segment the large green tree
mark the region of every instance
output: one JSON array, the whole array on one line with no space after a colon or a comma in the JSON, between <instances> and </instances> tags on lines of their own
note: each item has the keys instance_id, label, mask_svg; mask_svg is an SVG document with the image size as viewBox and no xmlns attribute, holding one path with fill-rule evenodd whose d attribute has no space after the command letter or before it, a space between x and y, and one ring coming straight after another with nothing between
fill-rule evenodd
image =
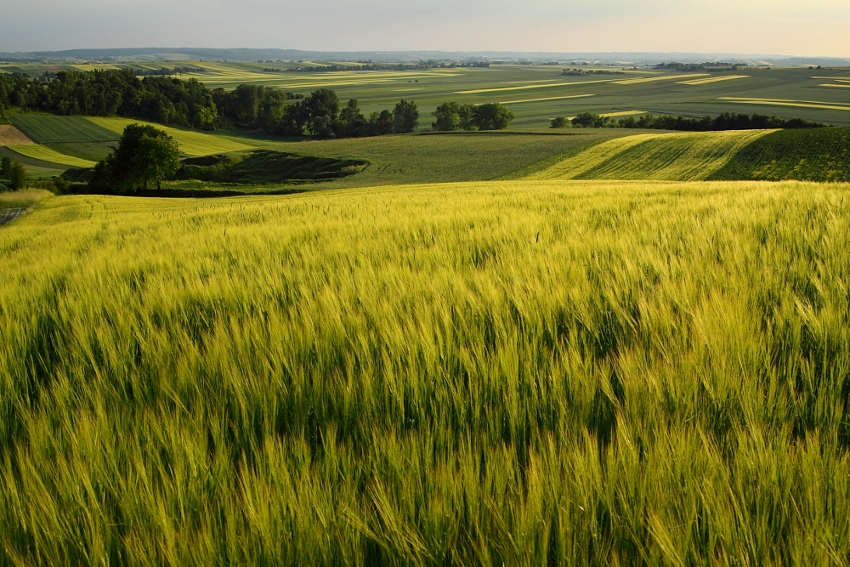
<instances>
[{"instance_id":1,"label":"large green tree","mask_svg":"<svg viewBox=\"0 0 850 567\"><path fill-rule=\"evenodd\" d=\"M417 128L418 124L419 113L415 102L402 100L394 106L393 115L393 133L403 133L412 132Z\"/></svg>"},{"instance_id":2,"label":"large green tree","mask_svg":"<svg viewBox=\"0 0 850 567\"><path fill-rule=\"evenodd\" d=\"M437 131L453 131L458 129L459 123L459 104L456 102L445 102L437 107L433 113L435 120L432 124L432 130Z\"/></svg>"},{"instance_id":3,"label":"large green tree","mask_svg":"<svg viewBox=\"0 0 850 567\"><path fill-rule=\"evenodd\" d=\"M105 160L97 164L92 184L102 190L123 192L149 188L154 182L159 190L162 180L176 172L180 167L178 143L165 132L149 125L130 124L126 127L118 144Z\"/></svg>"},{"instance_id":4,"label":"large green tree","mask_svg":"<svg viewBox=\"0 0 850 567\"><path fill-rule=\"evenodd\" d=\"M497 130L506 129L510 123L514 118L514 114L499 103L490 103L477 106L475 110L474 120L479 130Z\"/></svg>"},{"instance_id":5,"label":"large green tree","mask_svg":"<svg viewBox=\"0 0 850 567\"><path fill-rule=\"evenodd\" d=\"M27 174L24 165L16 159L11 164L9 176L12 188L16 190L25 188L27 183Z\"/></svg>"}]
</instances>

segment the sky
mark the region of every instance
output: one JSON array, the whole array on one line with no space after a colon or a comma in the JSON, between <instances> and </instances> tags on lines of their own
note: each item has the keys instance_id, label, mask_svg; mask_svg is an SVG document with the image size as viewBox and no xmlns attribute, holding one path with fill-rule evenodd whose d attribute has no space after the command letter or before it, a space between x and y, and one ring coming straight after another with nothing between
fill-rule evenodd
<instances>
[{"instance_id":1,"label":"sky","mask_svg":"<svg viewBox=\"0 0 850 567\"><path fill-rule=\"evenodd\" d=\"M162 47L277 48L328 51L394 51L657 52L726 53L850 57L850 0L590 0L525 0L521 2L502 0L357 0L99 0L0 0L0 52L43 51L85 48Z\"/></svg>"}]
</instances>

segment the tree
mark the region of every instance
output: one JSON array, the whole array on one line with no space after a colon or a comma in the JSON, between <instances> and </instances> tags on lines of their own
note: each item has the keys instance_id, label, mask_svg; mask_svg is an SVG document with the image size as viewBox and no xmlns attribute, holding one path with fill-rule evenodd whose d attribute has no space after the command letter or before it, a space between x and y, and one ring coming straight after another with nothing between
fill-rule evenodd
<instances>
[{"instance_id":1,"label":"tree","mask_svg":"<svg viewBox=\"0 0 850 567\"><path fill-rule=\"evenodd\" d=\"M125 129L117 147L102 161L96 165L92 185L104 190L134 191L141 187L147 189L154 181L160 190L162 179L176 172L180 165L179 158L179 148L177 142L165 132L149 125L130 124Z\"/></svg>"},{"instance_id":2,"label":"tree","mask_svg":"<svg viewBox=\"0 0 850 567\"><path fill-rule=\"evenodd\" d=\"M379 112L373 112L370 116L368 128L369 128L369 134L375 136L385 135L392 133L393 123L392 113L388 110L383 110Z\"/></svg>"},{"instance_id":3,"label":"tree","mask_svg":"<svg viewBox=\"0 0 850 567\"><path fill-rule=\"evenodd\" d=\"M394 106L393 115L393 132L398 133L403 133L412 132L417 128L418 124L419 113L415 102L402 100Z\"/></svg>"},{"instance_id":4,"label":"tree","mask_svg":"<svg viewBox=\"0 0 850 567\"><path fill-rule=\"evenodd\" d=\"M0 161L0 177L8 179L10 178L12 169L11 170L12 161L9 157L5 156Z\"/></svg>"},{"instance_id":5,"label":"tree","mask_svg":"<svg viewBox=\"0 0 850 567\"><path fill-rule=\"evenodd\" d=\"M16 158L12 163L9 177L11 182L12 187L15 191L26 187L26 179L27 175L25 167Z\"/></svg>"},{"instance_id":6,"label":"tree","mask_svg":"<svg viewBox=\"0 0 850 567\"><path fill-rule=\"evenodd\" d=\"M339 113L339 100L334 90L325 88L315 91L300 104L305 111L306 117L305 121L313 134L318 135L315 131L312 130L313 125L323 124L324 120L316 124L315 119L321 117L327 117L330 122L335 122Z\"/></svg>"},{"instance_id":7,"label":"tree","mask_svg":"<svg viewBox=\"0 0 850 567\"><path fill-rule=\"evenodd\" d=\"M475 109L474 120L479 130L497 130L506 129L510 123L514 118L514 114L499 103L490 103L480 105Z\"/></svg>"},{"instance_id":8,"label":"tree","mask_svg":"<svg viewBox=\"0 0 850 567\"><path fill-rule=\"evenodd\" d=\"M464 130L470 131L478 129L477 123L475 118L477 106L473 104L464 104L459 106L458 112L459 122L459 127Z\"/></svg>"},{"instance_id":9,"label":"tree","mask_svg":"<svg viewBox=\"0 0 850 567\"><path fill-rule=\"evenodd\" d=\"M550 128L568 128L571 124L568 118L563 116L562 116L551 119Z\"/></svg>"},{"instance_id":10,"label":"tree","mask_svg":"<svg viewBox=\"0 0 850 567\"><path fill-rule=\"evenodd\" d=\"M346 108L341 111L338 122L337 128L339 136L358 137L363 136L367 134L367 120L361 112L356 98L348 101Z\"/></svg>"},{"instance_id":11,"label":"tree","mask_svg":"<svg viewBox=\"0 0 850 567\"><path fill-rule=\"evenodd\" d=\"M456 102L445 102L437 107L433 113L435 120L432 124L432 130L437 131L453 131L458 129L460 121L459 116L459 104Z\"/></svg>"}]
</instances>

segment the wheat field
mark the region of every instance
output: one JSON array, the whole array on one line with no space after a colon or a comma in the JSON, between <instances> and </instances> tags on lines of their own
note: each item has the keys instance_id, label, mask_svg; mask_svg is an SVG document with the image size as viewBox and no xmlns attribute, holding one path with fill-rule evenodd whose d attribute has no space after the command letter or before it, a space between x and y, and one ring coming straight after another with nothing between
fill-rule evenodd
<instances>
[{"instance_id":1,"label":"wheat field","mask_svg":"<svg viewBox=\"0 0 850 567\"><path fill-rule=\"evenodd\" d=\"M850 558L850 295L850 186L845 184L508 181L412 186L207 201L78 196L47 198L0 234L0 564L257 565L847 565Z\"/></svg>"}]
</instances>

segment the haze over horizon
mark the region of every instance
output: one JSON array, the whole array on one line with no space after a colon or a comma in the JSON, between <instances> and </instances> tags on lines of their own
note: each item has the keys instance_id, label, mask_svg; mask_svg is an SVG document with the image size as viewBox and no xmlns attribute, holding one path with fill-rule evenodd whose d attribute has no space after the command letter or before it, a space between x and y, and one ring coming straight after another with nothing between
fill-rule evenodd
<instances>
[{"instance_id":1,"label":"haze over horizon","mask_svg":"<svg viewBox=\"0 0 850 567\"><path fill-rule=\"evenodd\" d=\"M454 2L443 0L402 0L389 4L375 0L362 0L355 4L338 0L315 0L311 3L265 0L248 0L238 3L215 0L128 0L119 4L110 0L79 0L71 3L54 0L35 0L5 6L0 24L0 52L54 51L70 49L169 46L280 48L323 51L501 51L530 52L664 52L778 54L801 56L850 57L850 3L845 0L811 0L805 4L788 0L718 0L709 5L692 1L656 0L605 0L594 3L550 0L529 0L523 3L503 0Z\"/></svg>"}]
</instances>

